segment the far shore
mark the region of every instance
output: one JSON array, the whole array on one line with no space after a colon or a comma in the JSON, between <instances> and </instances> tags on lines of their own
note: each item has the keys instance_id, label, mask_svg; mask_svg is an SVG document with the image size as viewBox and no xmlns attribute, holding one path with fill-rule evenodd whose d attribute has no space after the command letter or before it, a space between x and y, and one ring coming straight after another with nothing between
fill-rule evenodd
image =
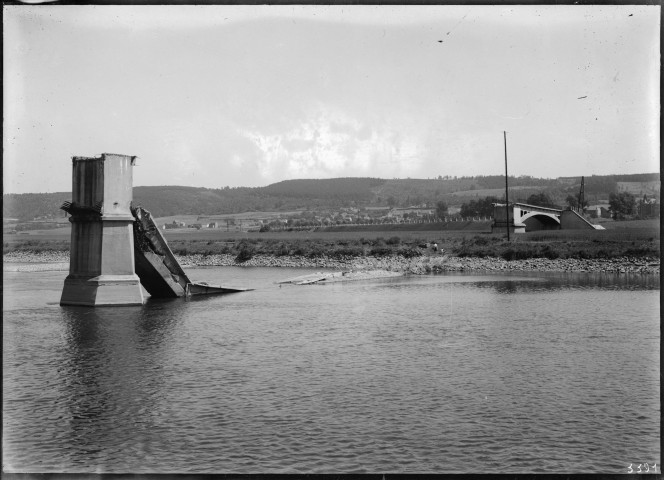
<instances>
[{"instance_id":1,"label":"far shore","mask_svg":"<svg viewBox=\"0 0 664 480\"><path fill-rule=\"evenodd\" d=\"M470 271L484 272L527 271L550 272L594 272L599 273L660 275L660 259L656 257L622 257L607 259L557 259L535 258L520 260L506 260L494 257L459 257L447 255L425 255L409 258L399 255L348 257L308 257L293 255L285 255L281 256L258 254L243 262L237 262L232 254L192 254L175 256L184 268L229 266L242 267L315 268L319 268L349 272L364 272L377 271L392 272L396 274L421 274ZM69 253L61 251L47 251L37 252L15 251L3 254L3 271L16 272L65 271L69 269Z\"/></svg>"}]
</instances>

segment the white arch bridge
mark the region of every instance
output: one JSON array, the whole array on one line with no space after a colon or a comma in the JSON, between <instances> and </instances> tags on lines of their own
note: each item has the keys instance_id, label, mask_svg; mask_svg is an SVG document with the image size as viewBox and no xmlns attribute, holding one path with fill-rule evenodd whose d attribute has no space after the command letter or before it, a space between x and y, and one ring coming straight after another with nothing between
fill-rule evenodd
<instances>
[{"instance_id":1,"label":"white arch bridge","mask_svg":"<svg viewBox=\"0 0 664 480\"><path fill-rule=\"evenodd\" d=\"M492 232L505 231L509 227L511 232L520 233L543 230L598 229L603 230L603 227L591 223L574 209L561 209L544 207L515 202L510 204L508 209L505 204L494 204L494 222L492 226ZM509 219L506 218L509 210Z\"/></svg>"}]
</instances>

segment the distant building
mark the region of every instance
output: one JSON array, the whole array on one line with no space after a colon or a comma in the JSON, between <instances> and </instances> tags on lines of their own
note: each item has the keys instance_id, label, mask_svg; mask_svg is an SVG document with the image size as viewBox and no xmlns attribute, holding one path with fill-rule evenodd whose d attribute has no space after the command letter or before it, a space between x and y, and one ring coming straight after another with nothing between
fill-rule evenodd
<instances>
[{"instance_id":1,"label":"distant building","mask_svg":"<svg viewBox=\"0 0 664 480\"><path fill-rule=\"evenodd\" d=\"M431 215L434 213L434 209L429 208L417 207L411 206L413 207L401 208L394 208L388 212L388 217L396 217L400 218L407 214L414 214L419 217L427 215Z\"/></svg>"},{"instance_id":2,"label":"distant building","mask_svg":"<svg viewBox=\"0 0 664 480\"><path fill-rule=\"evenodd\" d=\"M187 225L183 222L179 222L174 220L172 223L168 224L164 224L163 228L166 229L172 229L183 228Z\"/></svg>"},{"instance_id":3,"label":"distant building","mask_svg":"<svg viewBox=\"0 0 664 480\"><path fill-rule=\"evenodd\" d=\"M604 205L592 205L594 206L589 206L584 209L584 213L592 218L611 218L611 214L608 208L608 206Z\"/></svg>"},{"instance_id":4,"label":"distant building","mask_svg":"<svg viewBox=\"0 0 664 480\"><path fill-rule=\"evenodd\" d=\"M649 199L644 194L644 198L638 202L637 207L638 216L642 218L651 218L660 216L660 205L654 197Z\"/></svg>"},{"instance_id":5,"label":"distant building","mask_svg":"<svg viewBox=\"0 0 664 480\"><path fill-rule=\"evenodd\" d=\"M452 216L460 214L461 208L462 207L456 206L450 206L448 209L448 216Z\"/></svg>"}]
</instances>

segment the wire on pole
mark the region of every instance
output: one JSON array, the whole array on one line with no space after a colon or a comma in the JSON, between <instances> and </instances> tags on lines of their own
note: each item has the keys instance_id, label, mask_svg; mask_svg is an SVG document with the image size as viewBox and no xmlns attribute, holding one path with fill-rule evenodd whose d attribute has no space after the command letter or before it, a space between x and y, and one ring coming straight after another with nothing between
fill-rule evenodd
<instances>
[{"instance_id":1,"label":"wire on pole","mask_svg":"<svg viewBox=\"0 0 664 480\"><path fill-rule=\"evenodd\" d=\"M509 211L508 188L508 180L507 159L506 136L506 131L504 131L504 140L505 162L505 180L506 190L505 194L506 200L506 220L507 236L508 242L510 239Z\"/></svg>"}]
</instances>

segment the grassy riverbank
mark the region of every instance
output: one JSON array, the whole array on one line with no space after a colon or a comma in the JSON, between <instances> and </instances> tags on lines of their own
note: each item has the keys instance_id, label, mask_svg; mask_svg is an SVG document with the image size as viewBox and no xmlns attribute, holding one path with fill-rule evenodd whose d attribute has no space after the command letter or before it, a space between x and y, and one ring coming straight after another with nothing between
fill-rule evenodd
<instances>
[{"instance_id":1,"label":"grassy riverbank","mask_svg":"<svg viewBox=\"0 0 664 480\"><path fill-rule=\"evenodd\" d=\"M659 230L651 227L635 227L631 228L617 228L598 231L587 230L545 231L514 235L508 241L503 234L491 234L487 232L430 232L412 231L396 232L392 231L364 232L359 231L311 232L274 232L240 236L230 236L222 232L214 232L216 236L210 236L211 232L182 234L167 237L169 245L175 254L183 256L194 255L229 255L241 263L257 255L264 255L276 257L290 257L339 259L352 258L397 256L409 259L431 254L430 244L434 242L450 257L471 258L495 258L509 261L532 259L612 259L624 257L637 258L660 258L660 239ZM15 252L31 253L48 252L69 252L69 240L32 236L6 239L3 245L3 254Z\"/></svg>"},{"instance_id":2,"label":"grassy riverbank","mask_svg":"<svg viewBox=\"0 0 664 480\"><path fill-rule=\"evenodd\" d=\"M348 229L331 231L227 232L216 230L165 233L169 245L182 264L190 266L225 266L230 265L323 268L346 270L380 269L408 273L418 273L469 270L597 271L602 272L659 274L660 229L658 221L610 222L605 230L544 231L513 235L508 242L504 234L492 234L486 231L358 230ZM46 262L66 270L69 259L69 237L36 235L5 235L3 246L3 260L16 268L32 271L45 267ZM430 246L435 241L440 251L434 252Z\"/></svg>"}]
</instances>

